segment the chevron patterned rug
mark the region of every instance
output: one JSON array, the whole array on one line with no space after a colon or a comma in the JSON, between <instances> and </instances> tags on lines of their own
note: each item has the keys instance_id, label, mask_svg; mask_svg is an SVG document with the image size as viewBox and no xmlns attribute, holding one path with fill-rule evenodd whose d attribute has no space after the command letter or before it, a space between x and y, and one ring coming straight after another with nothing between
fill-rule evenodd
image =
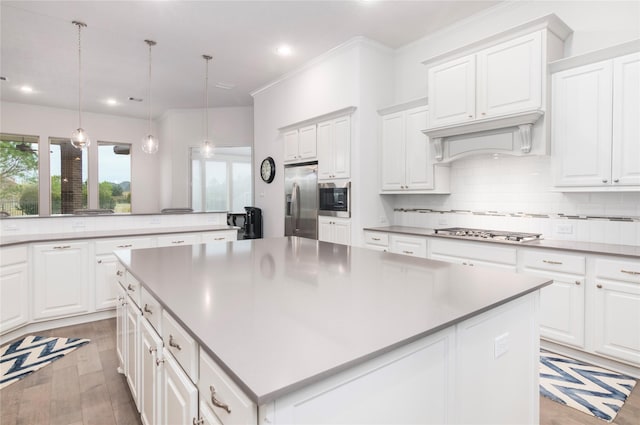
<instances>
[{"instance_id":1,"label":"chevron patterned rug","mask_svg":"<svg viewBox=\"0 0 640 425\"><path fill-rule=\"evenodd\" d=\"M563 404L608 422L613 421L637 382L634 378L546 351L541 350L540 357L540 391L541 395L559 403Z\"/></svg>"},{"instance_id":2,"label":"chevron patterned rug","mask_svg":"<svg viewBox=\"0 0 640 425\"><path fill-rule=\"evenodd\" d=\"M88 339L68 338L33 336L27 336L22 339L7 345L0 347L0 389L1 389L23 378L69 353L77 348L90 342Z\"/></svg>"}]
</instances>

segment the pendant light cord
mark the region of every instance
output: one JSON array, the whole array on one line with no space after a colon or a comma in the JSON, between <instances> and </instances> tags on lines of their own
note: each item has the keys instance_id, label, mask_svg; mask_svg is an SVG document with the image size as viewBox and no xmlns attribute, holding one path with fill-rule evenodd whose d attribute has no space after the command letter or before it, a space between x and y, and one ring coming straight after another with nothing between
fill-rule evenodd
<instances>
[{"instance_id":1,"label":"pendant light cord","mask_svg":"<svg viewBox=\"0 0 640 425\"><path fill-rule=\"evenodd\" d=\"M82 115L81 111L82 95L82 64L81 41L81 31L82 27L86 27L85 23L78 21L71 22L78 27L78 89L78 114L79 128L82 128Z\"/></svg>"},{"instance_id":2,"label":"pendant light cord","mask_svg":"<svg viewBox=\"0 0 640 425\"><path fill-rule=\"evenodd\" d=\"M208 96L208 84L209 70L208 72L209 65L209 61L213 58L208 55L202 55L206 62L205 71L205 109L204 113L205 119L204 118L205 124L205 141L208 141L209 128L208 119L208 111L209 107Z\"/></svg>"},{"instance_id":3,"label":"pendant light cord","mask_svg":"<svg viewBox=\"0 0 640 425\"><path fill-rule=\"evenodd\" d=\"M151 90L152 68L152 43L147 42L149 47L149 52L148 75L148 99L149 103L148 114L148 134L151 135L151 126L152 104Z\"/></svg>"}]
</instances>

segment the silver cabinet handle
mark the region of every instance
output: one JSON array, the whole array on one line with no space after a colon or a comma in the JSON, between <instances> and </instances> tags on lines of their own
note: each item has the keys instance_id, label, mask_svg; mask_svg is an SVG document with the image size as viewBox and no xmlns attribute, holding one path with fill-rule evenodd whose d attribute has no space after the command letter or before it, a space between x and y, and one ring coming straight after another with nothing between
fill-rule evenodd
<instances>
[{"instance_id":1,"label":"silver cabinet handle","mask_svg":"<svg viewBox=\"0 0 640 425\"><path fill-rule=\"evenodd\" d=\"M156 359L156 366L158 366L158 367L163 363L166 361L163 359Z\"/></svg>"},{"instance_id":2,"label":"silver cabinet handle","mask_svg":"<svg viewBox=\"0 0 640 425\"><path fill-rule=\"evenodd\" d=\"M225 238L223 237L217 237L213 239L217 241L221 240L225 240Z\"/></svg>"},{"instance_id":3,"label":"silver cabinet handle","mask_svg":"<svg viewBox=\"0 0 640 425\"><path fill-rule=\"evenodd\" d=\"M597 284L596 287L600 289L603 287L601 284Z\"/></svg>"},{"instance_id":4,"label":"silver cabinet handle","mask_svg":"<svg viewBox=\"0 0 640 425\"><path fill-rule=\"evenodd\" d=\"M118 270L116 273L117 276L123 276L124 273L122 272L124 271Z\"/></svg>"},{"instance_id":5,"label":"silver cabinet handle","mask_svg":"<svg viewBox=\"0 0 640 425\"><path fill-rule=\"evenodd\" d=\"M178 241L173 241L170 243L175 244L179 244L184 243L184 240L176 240Z\"/></svg>"},{"instance_id":6,"label":"silver cabinet handle","mask_svg":"<svg viewBox=\"0 0 640 425\"><path fill-rule=\"evenodd\" d=\"M181 346L178 343L174 342L173 336L171 335L170 334L169 341L169 346L178 349L176 350L181 350Z\"/></svg>"},{"instance_id":7,"label":"silver cabinet handle","mask_svg":"<svg viewBox=\"0 0 640 425\"><path fill-rule=\"evenodd\" d=\"M581 285L581 282L578 280L576 280L575 283L577 285Z\"/></svg>"},{"instance_id":8,"label":"silver cabinet handle","mask_svg":"<svg viewBox=\"0 0 640 425\"><path fill-rule=\"evenodd\" d=\"M143 311L144 313L153 314L151 309L149 308L148 304L145 304L143 308Z\"/></svg>"},{"instance_id":9,"label":"silver cabinet handle","mask_svg":"<svg viewBox=\"0 0 640 425\"><path fill-rule=\"evenodd\" d=\"M619 179L614 179L613 182L615 183L619 183Z\"/></svg>"},{"instance_id":10,"label":"silver cabinet handle","mask_svg":"<svg viewBox=\"0 0 640 425\"><path fill-rule=\"evenodd\" d=\"M52 248L58 250L63 249L68 249L72 247L69 245L63 245L61 246L55 246Z\"/></svg>"},{"instance_id":11,"label":"silver cabinet handle","mask_svg":"<svg viewBox=\"0 0 640 425\"><path fill-rule=\"evenodd\" d=\"M640 275L640 272L630 270L626 270L622 269L620 271L623 273L634 275Z\"/></svg>"},{"instance_id":12,"label":"silver cabinet handle","mask_svg":"<svg viewBox=\"0 0 640 425\"><path fill-rule=\"evenodd\" d=\"M562 265L563 263L561 262L549 260L541 260L545 263L555 265Z\"/></svg>"},{"instance_id":13,"label":"silver cabinet handle","mask_svg":"<svg viewBox=\"0 0 640 425\"><path fill-rule=\"evenodd\" d=\"M98 264L102 264L102 260L98 260L97 262Z\"/></svg>"},{"instance_id":14,"label":"silver cabinet handle","mask_svg":"<svg viewBox=\"0 0 640 425\"><path fill-rule=\"evenodd\" d=\"M468 115L468 118L473 118L473 115Z\"/></svg>"},{"instance_id":15,"label":"silver cabinet handle","mask_svg":"<svg viewBox=\"0 0 640 425\"><path fill-rule=\"evenodd\" d=\"M372 240L376 241L380 241L381 239L380 238L372 237Z\"/></svg>"},{"instance_id":16,"label":"silver cabinet handle","mask_svg":"<svg viewBox=\"0 0 640 425\"><path fill-rule=\"evenodd\" d=\"M133 287L130 283L127 288L127 290L132 291L130 292L135 292L135 287Z\"/></svg>"},{"instance_id":17,"label":"silver cabinet handle","mask_svg":"<svg viewBox=\"0 0 640 425\"><path fill-rule=\"evenodd\" d=\"M411 251L403 250L402 252L406 254L412 254L415 252Z\"/></svg>"},{"instance_id":18,"label":"silver cabinet handle","mask_svg":"<svg viewBox=\"0 0 640 425\"><path fill-rule=\"evenodd\" d=\"M204 423L204 418L200 417L199 419L196 419L194 416L193 421L193 425L203 425Z\"/></svg>"},{"instance_id":19,"label":"silver cabinet handle","mask_svg":"<svg viewBox=\"0 0 640 425\"><path fill-rule=\"evenodd\" d=\"M120 248L125 248L132 247L132 244L125 244L123 245L118 245L115 247Z\"/></svg>"},{"instance_id":20,"label":"silver cabinet handle","mask_svg":"<svg viewBox=\"0 0 640 425\"><path fill-rule=\"evenodd\" d=\"M602 182L604 183L608 183L608 179L603 179Z\"/></svg>"},{"instance_id":21,"label":"silver cabinet handle","mask_svg":"<svg viewBox=\"0 0 640 425\"><path fill-rule=\"evenodd\" d=\"M157 348L149 348L148 351L150 355L154 355L152 354L157 351Z\"/></svg>"},{"instance_id":22,"label":"silver cabinet handle","mask_svg":"<svg viewBox=\"0 0 640 425\"><path fill-rule=\"evenodd\" d=\"M231 410L230 407L226 404L219 401L215 398L215 395L216 391L213 385L210 386L211 396L211 401L214 406L224 409L227 413L231 414Z\"/></svg>"}]
</instances>

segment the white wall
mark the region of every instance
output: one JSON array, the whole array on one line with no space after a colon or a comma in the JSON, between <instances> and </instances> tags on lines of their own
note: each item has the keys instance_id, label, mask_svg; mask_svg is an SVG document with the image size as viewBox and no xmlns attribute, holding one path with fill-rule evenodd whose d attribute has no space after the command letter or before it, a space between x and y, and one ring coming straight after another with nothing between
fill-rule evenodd
<instances>
[{"instance_id":1,"label":"white wall","mask_svg":"<svg viewBox=\"0 0 640 425\"><path fill-rule=\"evenodd\" d=\"M159 120L159 136L162 146L160 158L162 189L160 204L162 208L173 207L186 207L190 205L190 174L189 147L198 147L205 135L204 120L204 109L176 109L166 111ZM215 145L221 147L244 146L253 146L253 107L227 107L225 108L210 108L208 112L209 126L209 137L213 140Z\"/></svg>"},{"instance_id":2,"label":"white wall","mask_svg":"<svg viewBox=\"0 0 640 425\"><path fill-rule=\"evenodd\" d=\"M132 212L137 213L159 212L160 207L159 200L160 189L159 178L159 160L157 155L146 155L140 148L142 138L148 132L148 124L145 120L85 112L83 116L83 128L87 131L92 142L88 149L88 174L89 188L98 186L98 151L97 142L102 141L128 143L132 145L131 163L132 173ZM71 132L78 127L78 111L14 103L2 102L0 113L0 132L40 136L39 152L49 152L48 143L49 137L70 137ZM40 155L40 179L41 183L40 200L42 211L49 211L50 200L48 194L49 179L42 176L50 176L49 155ZM98 208L98 194L89 192L90 208Z\"/></svg>"}]
</instances>

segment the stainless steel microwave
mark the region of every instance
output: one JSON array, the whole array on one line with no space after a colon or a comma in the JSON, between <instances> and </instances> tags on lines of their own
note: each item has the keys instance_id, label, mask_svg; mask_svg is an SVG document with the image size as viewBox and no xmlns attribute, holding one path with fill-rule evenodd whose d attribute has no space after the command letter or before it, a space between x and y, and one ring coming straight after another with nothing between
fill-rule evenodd
<instances>
[{"instance_id":1,"label":"stainless steel microwave","mask_svg":"<svg viewBox=\"0 0 640 425\"><path fill-rule=\"evenodd\" d=\"M351 196L350 192L351 186L351 182L339 183L332 182L328 183L318 183L318 215L324 216L343 217L348 218L351 216L350 211Z\"/></svg>"}]
</instances>

